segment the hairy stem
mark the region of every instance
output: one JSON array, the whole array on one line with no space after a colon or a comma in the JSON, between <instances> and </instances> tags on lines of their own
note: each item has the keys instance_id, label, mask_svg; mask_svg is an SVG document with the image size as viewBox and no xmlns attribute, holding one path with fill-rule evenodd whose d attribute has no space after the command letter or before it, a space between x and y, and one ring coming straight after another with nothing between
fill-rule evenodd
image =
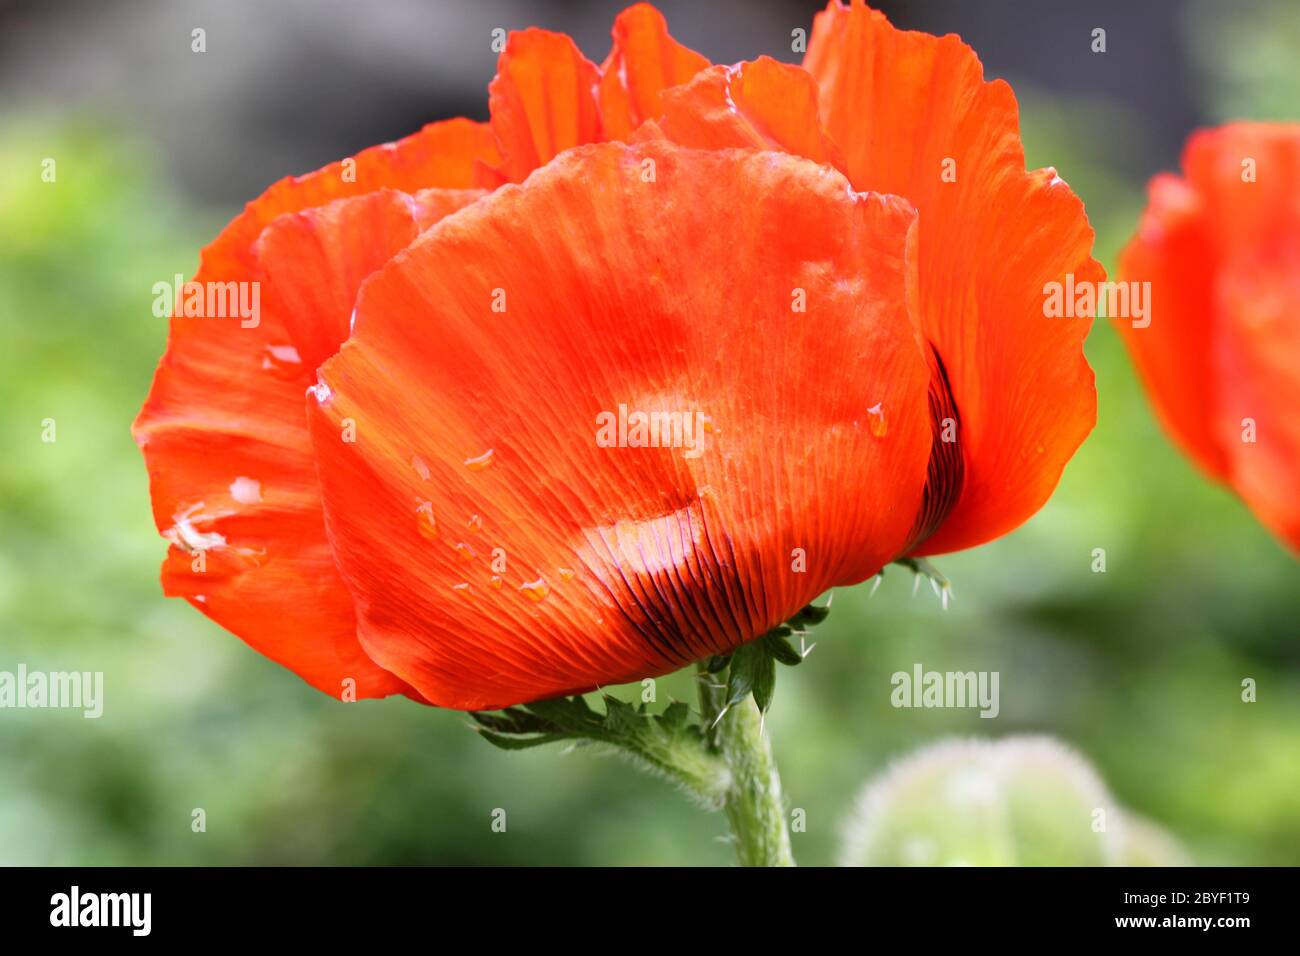
<instances>
[{"instance_id":1,"label":"hairy stem","mask_svg":"<svg viewBox=\"0 0 1300 956\"><path fill-rule=\"evenodd\" d=\"M763 731L762 717L750 696L730 707L717 719L726 693L717 687L718 679L700 669L700 707L707 722L717 721L711 741L731 770L731 782L723 806L733 837L739 862L743 866L794 866L782 797L780 780L769 742Z\"/></svg>"}]
</instances>

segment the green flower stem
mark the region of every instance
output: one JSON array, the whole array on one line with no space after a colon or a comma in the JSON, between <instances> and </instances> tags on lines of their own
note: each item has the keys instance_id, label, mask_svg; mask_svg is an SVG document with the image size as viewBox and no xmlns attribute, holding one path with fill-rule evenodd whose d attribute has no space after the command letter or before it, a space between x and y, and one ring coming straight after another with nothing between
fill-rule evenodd
<instances>
[{"instance_id":1,"label":"green flower stem","mask_svg":"<svg viewBox=\"0 0 1300 956\"><path fill-rule=\"evenodd\" d=\"M723 806L733 837L739 862L743 866L794 866L782 796L780 780L769 742L763 731L761 714L750 695L727 709L719 721L717 717L726 693L717 687L718 679L700 669L700 706L707 722L718 721L712 732L712 742L731 771L731 781Z\"/></svg>"},{"instance_id":2,"label":"green flower stem","mask_svg":"<svg viewBox=\"0 0 1300 956\"><path fill-rule=\"evenodd\" d=\"M718 738L723 757L732 770L732 785L724 807L735 841L739 862L744 866L794 866L782 797L780 780L769 742L762 729L760 712L751 697L747 698L729 708L718 725Z\"/></svg>"}]
</instances>

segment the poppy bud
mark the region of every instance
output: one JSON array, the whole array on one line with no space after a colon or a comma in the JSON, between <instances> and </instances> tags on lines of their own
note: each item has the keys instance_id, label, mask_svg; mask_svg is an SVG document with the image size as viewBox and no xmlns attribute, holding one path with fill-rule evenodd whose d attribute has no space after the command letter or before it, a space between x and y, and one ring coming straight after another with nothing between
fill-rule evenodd
<instances>
[{"instance_id":1,"label":"poppy bud","mask_svg":"<svg viewBox=\"0 0 1300 956\"><path fill-rule=\"evenodd\" d=\"M1050 737L1020 736L997 741L955 740L932 745L906 757L867 785L846 830L841 863L852 866L1062 866L1171 864L1181 855L1173 841L1145 820L1131 826L1129 818L1120 811L1096 771L1076 753Z\"/></svg>"}]
</instances>

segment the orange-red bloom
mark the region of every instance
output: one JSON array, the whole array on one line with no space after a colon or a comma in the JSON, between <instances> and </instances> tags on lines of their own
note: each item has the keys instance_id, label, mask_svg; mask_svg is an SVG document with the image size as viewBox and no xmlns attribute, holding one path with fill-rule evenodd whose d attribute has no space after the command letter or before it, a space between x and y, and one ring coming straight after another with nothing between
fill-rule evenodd
<instances>
[{"instance_id":1,"label":"orange-red bloom","mask_svg":"<svg viewBox=\"0 0 1300 956\"><path fill-rule=\"evenodd\" d=\"M1183 175L1160 174L1150 182L1148 204L1137 233L1121 255L1121 280L1151 283L1150 323L1116 319L1162 423L1180 447L1210 476L1231 486L1266 526L1300 554L1300 420L1294 411L1300 403L1300 124L1237 123L1193 135L1183 155Z\"/></svg>"},{"instance_id":2,"label":"orange-red bloom","mask_svg":"<svg viewBox=\"0 0 1300 956\"><path fill-rule=\"evenodd\" d=\"M1096 400L1081 344L1091 318L1046 319L1042 287L1072 272L1079 282L1100 279L1080 202L1052 171L1025 172L1014 99L1004 82L985 83L976 55L958 40L898 31L866 6L832 4L816 21L803 68L766 59L717 68L671 39L658 12L641 3L617 18L612 53L597 68L565 37L534 29L510 36L490 91L491 123L448 122L356 158L354 182L339 164L269 189L206 250L196 281L261 281L261 324L179 316L136 432L148 458L158 527L172 542L163 583L258 648L332 694L352 677L359 697L399 691L443 706L484 709L666 672L764 633L830 586L860 582L897 557L967 548L1009 531L1040 507L1093 422Z\"/></svg>"}]
</instances>

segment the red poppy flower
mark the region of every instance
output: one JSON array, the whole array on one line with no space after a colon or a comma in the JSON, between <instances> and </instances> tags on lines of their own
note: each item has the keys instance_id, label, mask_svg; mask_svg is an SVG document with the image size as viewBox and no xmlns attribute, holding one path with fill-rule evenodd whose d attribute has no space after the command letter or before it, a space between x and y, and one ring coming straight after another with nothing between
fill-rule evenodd
<instances>
[{"instance_id":1,"label":"red poppy flower","mask_svg":"<svg viewBox=\"0 0 1300 956\"><path fill-rule=\"evenodd\" d=\"M398 678L375 665L357 642L353 602L338 576L327 537L303 404L303 391L316 381L315 370L348 335L356 292L366 277L436 220L484 195L483 188L526 173L563 149L594 139L592 85L596 72L567 37L531 29L511 36L491 88L492 122L484 125L461 119L435 123L399 142L378 146L310 174L277 182L253 202L204 251L193 287L223 292L231 282L255 287L260 313L246 318L178 307L171 321L168 347L133 431L149 466L155 521L171 544L162 575L165 594L184 597L216 621L327 693L376 696L412 690ZM679 78L646 65L673 48L657 12L635 7L621 15L612 57L640 103L653 93L653 82ZM628 105L610 89L608 114L631 122Z\"/></svg>"},{"instance_id":2,"label":"red poppy flower","mask_svg":"<svg viewBox=\"0 0 1300 956\"><path fill-rule=\"evenodd\" d=\"M1294 413L1300 393L1300 124L1237 123L1192 135L1183 154L1183 175L1160 174L1150 182L1148 204L1137 233L1121 255L1121 281L1150 283L1149 321L1116 320L1162 424L1177 444L1210 476L1231 486L1266 526L1300 554L1300 421Z\"/></svg>"},{"instance_id":3,"label":"red poppy flower","mask_svg":"<svg viewBox=\"0 0 1300 956\"><path fill-rule=\"evenodd\" d=\"M207 249L197 280L259 280L267 291L260 325L179 317L137 429L151 472L157 524L172 543L163 583L271 657L333 694L351 676L361 697L400 691L446 707L485 709L667 672L765 633L830 586L860 582L897 557L970 547L1012 529L1040 507L1093 422L1096 398L1081 346L1091 318L1045 319L1042 287L1072 272L1082 282L1101 278L1080 203L1052 170L1025 172L1014 98L1004 82L985 83L976 55L957 39L897 31L867 7L833 5L816 20L804 68L765 60L717 68L670 39L659 13L642 3L617 18L611 55L597 68L567 38L535 29L510 36L490 91L491 124L439 123L406 141L357 157L357 183L341 184L339 165L271 188Z\"/></svg>"}]
</instances>

